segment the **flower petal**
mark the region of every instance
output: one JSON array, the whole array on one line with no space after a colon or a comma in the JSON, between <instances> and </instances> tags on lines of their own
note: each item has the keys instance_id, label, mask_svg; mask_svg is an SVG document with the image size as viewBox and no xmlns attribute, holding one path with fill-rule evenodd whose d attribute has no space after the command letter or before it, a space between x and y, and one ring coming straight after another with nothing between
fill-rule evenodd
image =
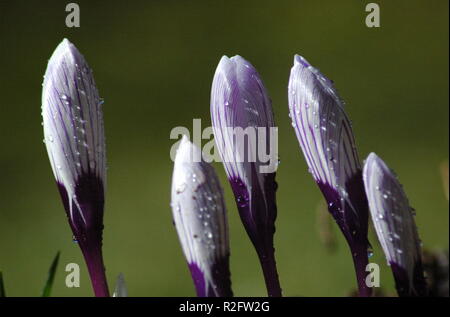
<instances>
[{"instance_id":1,"label":"flower petal","mask_svg":"<svg viewBox=\"0 0 450 317\"><path fill-rule=\"evenodd\" d=\"M344 213L357 219L361 217L361 212L368 207L357 208L366 203L362 186L361 169L350 122L344 111L344 106L337 93L331 81L323 75L302 57L296 54L289 82L289 107L292 123L311 174L321 189L329 205L330 211L346 232L356 230L352 228L346 228ZM362 216L362 223L367 219L367 214Z\"/></svg>"},{"instance_id":2,"label":"flower petal","mask_svg":"<svg viewBox=\"0 0 450 317\"><path fill-rule=\"evenodd\" d=\"M371 153L368 157L364 166L363 177L373 223L379 240L387 259L393 270L398 290L400 295L425 294L425 283L423 279L423 274L420 241L414 219L413 210L410 206L408 199L402 187L394 173L375 153Z\"/></svg>"},{"instance_id":3,"label":"flower petal","mask_svg":"<svg viewBox=\"0 0 450 317\"><path fill-rule=\"evenodd\" d=\"M266 279L266 284L274 285L274 289L268 291L275 296L281 296L275 265L273 242L273 237L275 230L275 221L277 213L275 198L276 187L275 176L278 163L277 146L277 130L275 126L270 99L257 71L250 63L240 56L229 57L223 56L217 68L212 82L211 99L211 115L215 141L235 197L240 216L246 230L260 258Z\"/></svg>"},{"instance_id":4,"label":"flower petal","mask_svg":"<svg viewBox=\"0 0 450 317\"><path fill-rule=\"evenodd\" d=\"M202 160L202 154L200 149L183 137L178 149L175 161L172 183L172 204L173 218L182 248L190 268L199 296L232 296L228 259L229 259L229 249L228 228L225 205L221 186L214 170L211 165Z\"/></svg>"},{"instance_id":5,"label":"flower petal","mask_svg":"<svg viewBox=\"0 0 450 317\"><path fill-rule=\"evenodd\" d=\"M363 296L369 296L371 292L365 282L365 267L368 261L367 255L370 245L367 238L368 226L368 206L362 179L362 173L350 122L344 111L344 105L337 93L332 82L322 74L301 56L296 54L290 76L288 89L289 113L298 140L311 174L322 192L328 204L328 208L339 226L347 241L351 250L355 266L360 293Z\"/></svg>"},{"instance_id":6,"label":"flower petal","mask_svg":"<svg viewBox=\"0 0 450 317\"><path fill-rule=\"evenodd\" d=\"M65 38L56 49L49 61L45 75L42 96L42 110L45 141L53 172L65 201L66 209L72 222L76 227L86 225L91 219L91 212L103 212L104 188L106 173L105 144L101 100L98 93L91 70L84 58L72 43ZM96 206L88 206L92 203Z\"/></svg>"}]
</instances>

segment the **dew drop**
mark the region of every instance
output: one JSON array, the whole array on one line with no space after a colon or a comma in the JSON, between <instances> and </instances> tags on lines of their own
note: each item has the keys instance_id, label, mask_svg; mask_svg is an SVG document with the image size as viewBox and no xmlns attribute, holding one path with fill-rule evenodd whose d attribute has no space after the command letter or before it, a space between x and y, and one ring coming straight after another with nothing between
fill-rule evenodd
<instances>
[{"instance_id":1,"label":"dew drop","mask_svg":"<svg viewBox=\"0 0 450 317\"><path fill-rule=\"evenodd\" d=\"M179 185L176 189L176 193L179 194L183 192L184 192L184 191L186 188L186 183L183 183Z\"/></svg>"}]
</instances>

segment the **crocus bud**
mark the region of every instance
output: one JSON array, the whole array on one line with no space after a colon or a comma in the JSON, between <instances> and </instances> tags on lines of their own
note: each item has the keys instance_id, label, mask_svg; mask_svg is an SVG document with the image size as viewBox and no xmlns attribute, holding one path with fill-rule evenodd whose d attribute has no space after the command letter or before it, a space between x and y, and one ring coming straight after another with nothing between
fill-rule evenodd
<instances>
[{"instance_id":1,"label":"crocus bud","mask_svg":"<svg viewBox=\"0 0 450 317\"><path fill-rule=\"evenodd\" d=\"M96 296L108 296L108 289L105 275L101 248L102 240L104 197L106 172L105 145L101 102L93 77L92 72L84 58L73 44L65 38L55 50L48 63L44 79L42 97L42 111L45 142L51 165L63 202L74 238L78 243L85 258Z\"/></svg>"},{"instance_id":2,"label":"crocus bud","mask_svg":"<svg viewBox=\"0 0 450 317\"><path fill-rule=\"evenodd\" d=\"M212 166L202 160L202 151L184 136L180 144L176 155L172 182L171 203L173 214L173 219L183 251L185 256L199 297L231 297L232 295L229 266L229 246L227 218L222 189L217 176Z\"/></svg>"},{"instance_id":3,"label":"crocus bud","mask_svg":"<svg viewBox=\"0 0 450 317\"><path fill-rule=\"evenodd\" d=\"M310 172L323 194L327 202L329 211L333 216L345 237L351 250L355 266L360 295L365 296L370 294L370 289L366 286L365 279L366 274L365 269L368 262L368 251L369 245L367 237L368 227L368 206L362 179L362 173L350 122L344 111L344 105L334 88L333 83L307 62L303 57L296 55L294 59L294 65L291 70L288 89L289 107L290 115L295 132Z\"/></svg>"},{"instance_id":4,"label":"crocus bud","mask_svg":"<svg viewBox=\"0 0 450 317\"><path fill-rule=\"evenodd\" d=\"M275 127L271 103L259 74L251 64L239 55L231 58L224 56L217 67L212 84L211 99L211 116L216 145L222 160L235 197L241 220L258 254L262 267L269 296L282 296L275 262L273 240L277 211L275 197L277 186L275 179L275 173L278 161L277 152L277 131Z\"/></svg>"},{"instance_id":5,"label":"crocus bud","mask_svg":"<svg viewBox=\"0 0 450 317\"><path fill-rule=\"evenodd\" d=\"M414 218L414 212L410 205L407 197L395 174L375 153L371 153L365 162L363 174L365 189L368 200L373 223L379 240L388 262L393 272L399 296L425 296L427 293L427 288L423 273L421 243L418 234Z\"/></svg>"}]
</instances>

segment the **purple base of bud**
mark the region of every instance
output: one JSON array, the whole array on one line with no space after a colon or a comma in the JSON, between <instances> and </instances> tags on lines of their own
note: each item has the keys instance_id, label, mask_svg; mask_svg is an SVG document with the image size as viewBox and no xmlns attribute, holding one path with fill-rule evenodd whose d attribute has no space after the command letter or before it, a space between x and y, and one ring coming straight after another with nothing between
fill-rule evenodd
<instances>
[{"instance_id":1,"label":"purple base of bud","mask_svg":"<svg viewBox=\"0 0 450 317\"><path fill-rule=\"evenodd\" d=\"M233 293L231 288L231 284L229 266L228 258L224 259L215 263L212 268L212 281L216 281L215 282L217 286L212 285L206 282L205 276L196 263L189 264L189 269L196 289L197 297L232 297Z\"/></svg>"},{"instance_id":2,"label":"purple base of bud","mask_svg":"<svg viewBox=\"0 0 450 317\"><path fill-rule=\"evenodd\" d=\"M399 297L421 297L428 296L427 284L424 276L422 263L418 262L414 268L413 279L411 282L406 270L395 263L391 261L390 265L394 276L396 287Z\"/></svg>"},{"instance_id":3,"label":"purple base of bud","mask_svg":"<svg viewBox=\"0 0 450 317\"><path fill-rule=\"evenodd\" d=\"M264 184L269 188L265 188L266 200L262 197L257 197L260 195L255 194L253 198L249 197L246 186L238 179L231 180L232 189L236 199L240 217L243 223L247 233L255 248L259 258L263 272L266 286L269 297L282 297L282 292L277 271L273 238L275 233L275 222L277 214L277 209L275 201L275 195L277 188L277 184L275 181L275 172L268 174L264 174L265 179ZM258 183L256 179L251 183L255 185L254 189L254 193L261 193L262 191L256 188Z\"/></svg>"},{"instance_id":4,"label":"purple base of bud","mask_svg":"<svg viewBox=\"0 0 450 317\"><path fill-rule=\"evenodd\" d=\"M326 184L318 184L320 188L327 200L329 212L331 213L345 237L349 246L354 264L358 287L360 296L365 297L371 296L372 292L371 288L367 287L365 279L367 275L366 268L368 261L368 251L371 247L367 238L368 230L368 205L366 196L364 192L362 174L360 171L347 181L348 198L344 198L331 187Z\"/></svg>"},{"instance_id":5,"label":"purple base of bud","mask_svg":"<svg viewBox=\"0 0 450 317\"><path fill-rule=\"evenodd\" d=\"M109 293L102 254L103 209L104 202L103 188L102 181L96 177L91 175L82 175L74 188L76 188L75 193L79 202L76 205L72 200L72 207L70 207L69 198L65 187L61 184L57 184L61 195L62 199L74 237L82 252L86 262L91 280L95 296L100 297L109 297ZM79 211L78 205L83 210ZM84 220L80 217L83 213Z\"/></svg>"}]
</instances>

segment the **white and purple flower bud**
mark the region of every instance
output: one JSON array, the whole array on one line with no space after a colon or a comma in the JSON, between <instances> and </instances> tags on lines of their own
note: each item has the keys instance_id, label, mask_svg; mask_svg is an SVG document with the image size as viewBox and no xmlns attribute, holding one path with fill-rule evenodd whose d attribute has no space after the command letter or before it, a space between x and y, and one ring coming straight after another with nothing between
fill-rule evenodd
<instances>
[{"instance_id":1,"label":"white and purple flower bud","mask_svg":"<svg viewBox=\"0 0 450 317\"><path fill-rule=\"evenodd\" d=\"M184 136L180 144L176 155L172 182L171 201L174 222L183 252L185 256L199 297L231 297L232 295L229 266L229 245L227 215L222 190L217 176L212 166L203 160L201 150Z\"/></svg>"},{"instance_id":2,"label":"white and purple flower bud","mask_svg":"<svg viewBox=\"0 0 450 317\"><path fill-rule=\"evenodd\" d=\"M365 188L373 223L379 240L388 262L393 272L396 285L399 296L427 296L427 287L423 272L421 242L418 233L414 218L414 211L410 206L408 199L394 172L375 153L371 153L366 160L364 167L363 176Z\"/></svg>"},{"instance_id":3,"label":"white and purple flower bud","mask_svg":"<svg viewBox=\"0 0 450 317\"><path fill-rule=\"evenodd\" d=\"M229 57L223 56L217 68L212 82L211 99L211 116L216 145L234 194L241 219L259 257L263 271L269 296L282 296L275 262L273 240L277 212L275 195L277 187L275 176L278 162L277 147L277 130L275 126L270 98L257 71L250 63L240 56Z\"/></svg>"},{"instance_id":4,"label":"white and purple flower bud","mask_svg":"<svg viewBox=\"0 0 450 317\"><path fill-rule=\"evenodd\" d=\"M356 271L360 295L365 296L369 295L370 291L365 282L365 268L368 262L368 253L369 243L367 238L368 226L368 207L363 185L361 168L355 144L352 128L349 120L344 111L344 105L337 93L332 82L306 61L303 57L296 55L294 59L294 64L291 70L288 89L289 112L295 132L310 172L323 194L327 202L329 210L346 238L352 253Z\"/></svg>"},{"instance_id":5,"label":"white and purple flower bud","mask_svg":"<svg viewBox=\"0 0 450 317\"><path fill-rule=\"evenodd\" d=\"M102 109L102 101L99 97L91 70L84 58L73 44L65 38L58 46L49 60L43 83L42 98L42 110L44 134L44 139L51 165L63 202L74 238L78 242L86 261L93 285L94 291L97 296L108 296L108 289L105 275L101 249L102 241L104 198L106 175L105 142Z\"/></svg>"}]
</instances>

